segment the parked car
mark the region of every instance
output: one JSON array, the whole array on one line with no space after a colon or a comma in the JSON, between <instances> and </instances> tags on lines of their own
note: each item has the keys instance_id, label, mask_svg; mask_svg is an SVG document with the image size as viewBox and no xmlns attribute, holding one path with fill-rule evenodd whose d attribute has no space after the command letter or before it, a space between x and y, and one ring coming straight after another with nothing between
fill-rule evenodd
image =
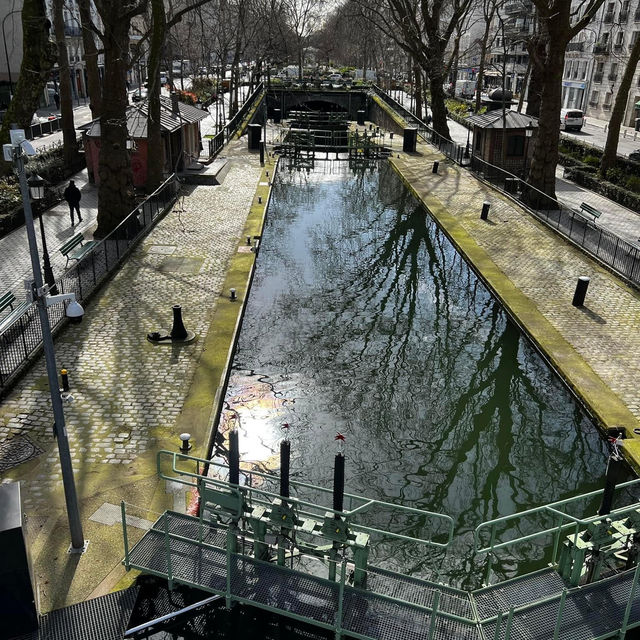
<instances>
[{"instance_id":1,"label":"parked car","mask_svg":"<svg viewBox=\"0 0 640 640\"><path fill-rule=\"evenodd\" d=\"M569 131L571 130L580 131L584 124L584 114L581 110L575 109L561 109L560 116L560 128L564 131Z\"/></svg>"},{"instance_id":2,"label":"parked car","mask_svg":"<svg viewBox=\"0 0 640 640\"><path fill-rule=\"evenodd\" d=\"M640 162L640 149L637 149L629 153L628 159L633 161L636 162Z\"/></svg>"}]
</instances>

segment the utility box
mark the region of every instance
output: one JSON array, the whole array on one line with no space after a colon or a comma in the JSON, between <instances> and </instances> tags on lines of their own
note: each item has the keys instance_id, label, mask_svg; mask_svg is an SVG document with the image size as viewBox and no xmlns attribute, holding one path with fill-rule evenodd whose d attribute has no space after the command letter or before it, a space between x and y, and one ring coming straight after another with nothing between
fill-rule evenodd
<instances>
[{"instance_id":1,"label":"utility box","mask_svg":"<svg viewBox=\"0 0 640 640\"><path fill-rule=\"evenodd\" d=\"M356 116L357 114L357 124L361 126L365 125L365 111L363 110L358 110Z\"/></svg>"},{"instance_id":2,"label":"utility box","mask_svg":"<svg viewBox=\"0 0 640 640\"><path fill-rule=\"evenodd\" d=\"M411 153L416 151L418 129L414 127L404 128L403 147L403 151Z\"/></svg>"},{"instance_id":3,"label":"utility box","mask_svg":"<svg viewBox=\"0 0 640 640\"><path fill-rule=\"evenodd\" d=\"M2 637L10 638L33 632L38 629L38 615L36 605L34 583L24 529L21 506L19 483L5 483L0 485L0 579L0 620L2 620Z\"/></svg>"},{"instance_id":4,"label":"utility box","mask_svg":"<svg viewBox=\"0 0 640 640\"><path fill-rule=\"evenodd\" d=\"M261 132L262 128L260 124L249 124L248 129L248 150L253 151L258 151L260 146Z\"/></svg>"}]
</instances>

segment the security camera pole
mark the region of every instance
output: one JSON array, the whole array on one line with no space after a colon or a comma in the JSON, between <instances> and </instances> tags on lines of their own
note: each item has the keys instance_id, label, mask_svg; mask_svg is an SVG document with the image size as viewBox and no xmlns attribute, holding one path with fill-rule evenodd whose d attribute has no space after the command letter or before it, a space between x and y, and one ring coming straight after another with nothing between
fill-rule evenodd
<instances>
[{"instance_id":1,"label":"security camera pole","mask_svg":"<svg viewBox=\"0 0 640 640\"><path fill-rule=\"evenodd\" d=\"M68 441L61 395L59 389L53 339L47 309L47 298L48 288L43 286L43 279L40 267L34 224L25 170L25 157L21 142L24 138L24 133L15 135L18 130L10 130L12 144L3 146L5 160L9 159L7 155L10 147L11 160L18 178L23 201L25 220L34 280L33 297L37 304L41 326L44 353L54 417L54 429L58 444L64 490L71 536L71 545L68 552L82 553L86 547L81 522Z\"/></svg>"}]
</instances>

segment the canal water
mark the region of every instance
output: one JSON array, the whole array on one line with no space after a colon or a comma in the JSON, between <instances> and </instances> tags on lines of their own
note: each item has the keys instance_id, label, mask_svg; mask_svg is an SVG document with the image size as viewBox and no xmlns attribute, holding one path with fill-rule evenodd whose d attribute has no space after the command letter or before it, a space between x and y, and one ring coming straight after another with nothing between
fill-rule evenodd
<instances>
[{"instance_id":1,"label":"canal water","mask_svg":"<svg viewBox=\"0 0 640 640\"><path fill-rule=\"evenodd\" d=\"M281 171L276 180L226 399L222 432L232 424L239 428L242 460L258 468L278 470L278 446L286 423L292 446L292 474L295 479L331 488L336 433L345 435L346 491L380 500L448 514L455 519L455 540L447 552L434 552L404 544L380 544L372 549L373 563L469 589L480 585L484 566L473 553L473 530L480 522L602 487L608 447L568 391L511 321L424 210L405 188L387 162L374 171L352 171L346 162L316 162L313 171ZM507 578L544 560L544 549L532 545L496 562L494 577ZM155 638L200 638L183 630ZM419 523L412 523L405 532L420 537Z\"/></svg>"}]
</instances>

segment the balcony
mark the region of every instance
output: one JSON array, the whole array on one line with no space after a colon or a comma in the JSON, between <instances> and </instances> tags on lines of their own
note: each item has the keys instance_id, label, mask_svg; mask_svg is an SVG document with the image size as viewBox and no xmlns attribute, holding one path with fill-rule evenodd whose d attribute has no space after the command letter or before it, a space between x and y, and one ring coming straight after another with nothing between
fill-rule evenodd
<instances>
[{"instance_id":1,"label":"balcony","mask_svg":"<svg viewBox=\"0 0 640 640\"><path fill-rule=\"evenodd\" d=\"M619 22L622 23L626 23L628 19L629 14L629 10L621 10L619 14Z\"/></svg>"},{"instance_id":2,"label":"balcony","mask_svg":"<svg viewBox=\"0 0 640 640\"><path fill-rule=\"evenodd\" d=\"M594 83L602 83L604 73L595 73L594 76Z\"/></svg>"},{"instance_id":3,"label":"balcony","mask_svg":"<svg viewBox=\"0 0 640 640\"><path fill-rule=\"evenodd\" d=\"M602 105L602 109L607 111L611 110L612 104L610 103L605 103Z\"/></svg>"},{"instance_id":4,"label":"balcony","mask_svg":"<svg viewBox=\"0 0 640 640\"><path fill-rule=\"evenodd\" d=\"M573 51L578 52L582 52L584 49L584 41L580 42L572 42L568 43L566 50L568 52Z\"/></svg>"},{"instance_id":5,"label":"balcony","mask_svg":"<svg viewBox=\"0 0 640 640\"><path fill-rule=\"evenodd\" d=\"M623 42L614 44L614 51L616 52L620 52L623 50L624 44Z\"/></svg>"},{"instance_id":6,"label":"balcony","mask_svg":"<svg viewBox=\"0 0 640 640\"><path fill-rule=\"evenodd\" d=\"M617 80L618 74L616 73L611 73L607 75L609 81L614 82Z\"/></svg>"},{"instance_id":7,"label":"balcony","mask_svg":"<svg viewBox=\"0 0 640 640\"><path fill-rule=\"evenodd\" d=\"M594 46L593 51L594 55L604 55L608 53L609 51L609 43L596 43Z\"/></svg>"},{"instance_id":8,"label":"balcony","mask_svg":"<svg viewBox=\"0 0 640 640\"><path fill-rule=\"evenodd\" d=\"M610 13L606 13L604 16L603 21L605 24L609 24L613 23L614 15L612 12Z\"/></svg>"},{"instance_id":9,"label":"balcony","mask_svg":"<svg viewBox=\"0 0 640 640\"><path fill-rule=\"evenodd\" d=\"M593 107L597 107L598 105L598 101L596 100L590 100L589 102L589 106Z\"/></svg>"}]
</instances>

